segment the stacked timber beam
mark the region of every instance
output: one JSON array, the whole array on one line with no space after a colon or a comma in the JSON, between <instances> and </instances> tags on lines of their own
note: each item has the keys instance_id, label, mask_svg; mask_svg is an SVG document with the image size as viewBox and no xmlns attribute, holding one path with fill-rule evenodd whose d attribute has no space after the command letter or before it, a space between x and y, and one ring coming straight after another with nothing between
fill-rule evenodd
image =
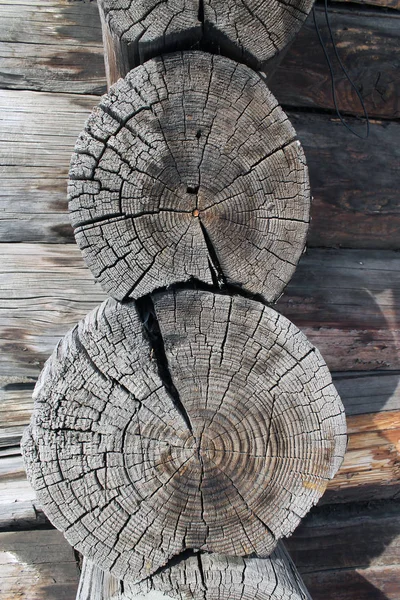
<instances>
[{"instance_id":1,"label":"stacked timber beam","mask_svg":"<svg viewBox=\"0 0 400 600\"><path fill-rule=\"evenodd\" d=\"M78 140L70 169L69 200L75 237L89 268L105 290L119 302L108 301L87 316L62 340L45 367L34 391L35 409L22 445L28 476L50 521L95 565L124 581L121 598L157 597L290 599L310 597L279 541L290 534L319 498L343 461L346 443L344 410L321 355L294 325L265 304L277 300L291 278L304 248L309 219L309 187L304 155L293 128L259 73L229 58L203 52L216 47L260 68L287 44L311 8L311 3L247 5L205 1L195 5L171 1L163 5L102 3L103 25L109 80L125 74L101 101ZM93 583L94 568L87 561L77 598L93 594L105 580ZM200 49L151 57L187 45L194 34ZM266 34L270 44L259 43Z\"/></svg>"},{"instance_id":2,"label":"stacked timber beam","mask_svg":"<svg viewBox=\"0 0 400 600\"><path fill-rule=\"evenodd\" d=\"M374 116L370 145L349 136L328 112L332 108L327 73L310 19L301 31L270 85L280 101L297 108L287 111L306 150L314 197L308 246L339 245L366 250L309 249L278 307L323 351L349 416L350 447L339 477L330 482L323 502L344 502L394 497L398 491L399 380L398 301L398 252L398 213L396 171L398 97L391 74L396 61L399 18L395 12L346 5L329 8L335 37L341 36L340 52L354 80L363 87L369 113ZM2 243L0 327L2 355L0 508L2 516L2 548L14 556L9 569L15 569L18 556L22 562L13 587L0 589L4 594L17 593L31 600L40 580L33 574L41 572L40 600L56 595L64 570L56 552L47 570L47 555L35 556L35 540L56 536L56 532L36 531L18 534L10 530L42 526L43 513L23 475L18 443L32 408L31 391L41 366L61 336L105 297L92 281L71 241L73 237L66 213L64 182L73 145L88 111L99 100L94 96L104 90L103 53L95 4L59 0L36 3L30 0L20 4L0 2L1 54L1 154L2 175L0 224ZM343 522L334 516L340 508L331 506L319 526L324 535L315 536L316 524L296 531L293 540L309 560L301 561L296 551L295 559L314 597L376 598L375 584L389 598L398 599L397 526L377 504L374 515L360 506L361 532L359 515L347 506L349 536L343 540ZM339 100L347 99L346 111L356 117L359 105L341 87ZM334 538L338 543L330 561L321 561L321 551ZM378 547L362 544L364 539L385 539L385 553L378 557ZM307 112L306 106L325 106L326 114ZM349 540L358 540L357 551L348 553ZM72 569L64 580L73 588ZM310 84L301 85L307 75ZM370 533L367 524L376 523ZM311 47L308 60L303 58Z\"/></svg>"}]
</instances>

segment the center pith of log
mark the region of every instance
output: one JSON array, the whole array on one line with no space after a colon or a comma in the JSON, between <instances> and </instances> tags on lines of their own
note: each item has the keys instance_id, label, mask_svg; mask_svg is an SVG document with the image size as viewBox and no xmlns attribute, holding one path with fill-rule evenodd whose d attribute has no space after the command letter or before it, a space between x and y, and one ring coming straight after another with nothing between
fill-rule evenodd
<instances>
[{"instance_id":1,"label":"center pith of log","mask_svg":"<svg viewBox=\"0 0 400 600\"><path fill-rule=\"evenodd\" d=\"M294 130L283 111L258 74L228 59L198 52L188 52L155 59L136 69L114 86L95 109L77 143L70 170L69 205L77 242L89 267L108 293L119 300L140 297L158 288L195 278L207 283L236 285L253 294L260 294L268 301L275 301L292 276L305 244L309 218L310 194L305 159Z\"/></svg>"},{"instance_id":2,"label":"center pith of log","mask_svg":"<svg viewBox=\"0 0 400 600\"><path fill-rule=\"evenodd\" d=\"M345 424L343 408L321 356L296 327L273 310L248 299L191 290L154 294L152 302L118 304L110 299L93 312L64 339L46 365L35 392L36 400L32 422L23 443L28 474L47 515L75 547L118 577L130 580L143 579L189 548L229 555L269 555L280 537L289 535L320 496L340 465L345 449Z\"/></svg>"}]
</instances>

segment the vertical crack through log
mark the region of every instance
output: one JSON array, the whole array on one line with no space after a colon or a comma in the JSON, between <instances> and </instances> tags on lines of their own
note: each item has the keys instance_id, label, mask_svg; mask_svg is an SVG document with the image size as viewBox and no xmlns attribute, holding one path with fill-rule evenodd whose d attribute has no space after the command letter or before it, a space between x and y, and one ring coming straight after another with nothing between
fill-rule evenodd
<instances>
[{"instance_id":1,"label":"vertical crack through log","mask_svg":"<svg viewBox=\"0 0 400 600\"><path fill-rule=\"evenodd\" d=\"M214 285L220 288L226 286L227 282L220 263L215 249L207 231L203 223L199 220L200 227L206 244L209 255L209 265L212 279Z\"/></svg>"},{"instance_id":2,"label":"vertical crack through log","mask_svg":"<svg viewBox=\"0 0 400 600\"><path fill-rule=\"evenodd\" d=\"M188 413L173 382L172 376L169 367L168 360L166 355L164 342L155 309L153 301L150 294L141 298L136 301L137 310L153 353L155 359L157 363L158 373L166 391L185 422L191 434L193 434L193 427Z\"/></svg>"},{"instance_id":3,"label":"vertical crack through log","mask_svg":"<svg viewBox=\"0 0 400 600\"><path fill-rule=\"evenodd\" d=\"M205 578L205 575L201 558L201 553L198 553L197 556L199 572L200 573L201 581L203 588L203 595L204 599L206 598L207 590L207 586Z\"/></svg>"},{"instance_id":4,"label":"vertical crack through log","mask_svg":"<svg viewBox=\"0 0 400 600\"><path fill-rule=\"evenodd\" d=\"M198 16L198 20L202 23L203 31L204 34L204 24L205 20L204 7L204 0L199 0Z\"/></svg>"}]
</instances>

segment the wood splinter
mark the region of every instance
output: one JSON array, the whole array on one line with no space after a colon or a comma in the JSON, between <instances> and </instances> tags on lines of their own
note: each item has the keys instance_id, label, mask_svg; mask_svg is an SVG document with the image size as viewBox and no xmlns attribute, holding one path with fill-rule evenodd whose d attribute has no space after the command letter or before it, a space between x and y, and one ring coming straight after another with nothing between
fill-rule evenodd
<instances>
[{"instance_id":1,"label":"wood splinter","mask_svg":"<svg viewBox=\"0 0 400 600\"><path fill-rule=\"evenodd\" d=\"M120 304L109 300L87 316L60 344L47 364L35 390L35 407L30 428L25 432L23 449L28 475L49 518L65 535L69 542L103 569L128 582L142 581L192 549L232 556L269 556L280 538L288 536L321 496L342 462L346 443L344 411L321 355L294 325L271 309L253 300L192 290L155 294L152 301Z\"/></svg>"}]
</instances>

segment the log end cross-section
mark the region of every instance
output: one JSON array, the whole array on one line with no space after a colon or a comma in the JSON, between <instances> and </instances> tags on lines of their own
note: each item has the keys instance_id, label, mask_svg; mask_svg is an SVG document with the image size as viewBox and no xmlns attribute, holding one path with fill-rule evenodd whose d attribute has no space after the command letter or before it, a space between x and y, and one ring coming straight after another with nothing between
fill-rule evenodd
<instances>
[{"instance_id":1,"label":"log end cross-section","mask_svg":"<svg viewBox=\"0 0 400 600\"><path fill-rule=\"evenodd\" d=\"M64 533L68 541L102 568L127 581L143 580L190 549L227 555L267 557L281 537L288 536L323 493L326 486L341 464L346 444L344 410L322 357L294 325L271 309L253 300L192 290L154 294L152 301L120 304L110 299L85 318L59 345L47 363L36 389L34 415L22 443L28 475L49 518Z\"/></svg>"},{"instance_id":2,"label":"log end cross-section","mask_svg":"<svg viewBox=\"0 0 400 600\"><path fill-rule=\"evenodd\" d=\"M113 0L100 0L99 5L103 28L103 37L105 43L109 82L114 83L119 76L124 76L131 69L156 56L178 50L187 50L194 47L211 50L244 63L255 69L264 69L271 58L275 56L291 42L312 9L314 0Z\"/></svg>"},{"instance_id":3,"label":"log end cross-section","mask_svg":"<svg viewBox=\"0 0 400 600\"><path fill-rule=\"evenodd\" d=\"M291 278L304 248L308 228L310 201L308 173L302 148L288 119L258 74L228 59L199 52L188 52L155 59L136 69L112 88L95 109L77 143L70 170L69 205L77 242L90 269L107 292L117 299L138 298L158 288L194 279L210 284L238 286L271 302L275 301Z\"/></svg>"}]
</instances>

